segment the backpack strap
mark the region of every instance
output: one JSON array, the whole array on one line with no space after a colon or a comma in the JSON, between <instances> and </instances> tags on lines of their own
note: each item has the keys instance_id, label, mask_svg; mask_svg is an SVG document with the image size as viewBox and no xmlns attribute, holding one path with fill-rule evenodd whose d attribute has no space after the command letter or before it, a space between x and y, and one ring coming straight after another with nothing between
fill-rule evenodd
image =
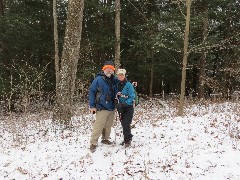
<instances>
[{"instance_id":1,"label":"backpack strap","mask_svg":"<svg viewBox=\"0 0 240 180\"><path fill-rule=\"evenodd\" d=\"M113 98L110 96L114 96L114 78L112 77L111 76L110 80L106 79L106 78L103 74L101 77L104 81L105 82L108 84L110 91L111 92L104 92L103 88L98 86L97 88L95 102L97 104L99 104L100 100L100 97L103 95L105 95L106 101L110 102L109 101Z\"/></svg>"},{"instance_id":2,"label":"backpack strap","mask_svg":"<svg viewBox=\"0 0 240 180\"><path fill-rule=\"evenodd\" d=\"M114 76L111 76L109 81L104 75L102 77L105 82L109 85L110 91L110 95L113 96L114 94Z\"/></svg>"},{"instance_id":3,"label":"backpack strap","mask_svg":"<svg viewBox=\"0 0 240 180\"><path fill-rule=\"evenodd\" d=\"M117 88L118 92L121 92L126 84L127 84L128 81L125 79L122 83L120 80L117 84Z\"/></svg>"}]
</instances>

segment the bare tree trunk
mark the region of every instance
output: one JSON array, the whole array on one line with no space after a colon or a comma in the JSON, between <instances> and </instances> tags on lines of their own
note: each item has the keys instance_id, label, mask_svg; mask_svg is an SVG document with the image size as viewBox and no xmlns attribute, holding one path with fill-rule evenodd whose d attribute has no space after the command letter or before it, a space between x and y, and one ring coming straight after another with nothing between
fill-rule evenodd
<instances>
[{"instance_id":1,"label":"bare tree trunk","mask_svg":"<svg viewBox=\"0 0 240 180\"><path fill-rule=\"evenodd\" d=\"M67 128L70 124L70 121L73 114L73 98L75 86L77 67L79 57L81 37L82 31L83 11L84 7L84 0L70 0L68 6L68 13L66 27L64 43L61 65L60 73L60 77L58 87L59 85L59 91L56 98L57 102L54 112L54 120L62 124L64 124Z\"/></svg>"},{"instance_id":2,"label":"bare tree trunk","mask_svg":"<svg viewBox=\"0 0 240 180\"><path fill-rule=\"evenodd\" d=\"M153 97L153 86L154 72L154 62L153 55L153 51L151 48L151 62L150 77L150 92L149 93L150 97Z\"/></svg>"},{"instance_id":3,"label":"bare tree trunk","mask_svg":"<svg viewBox=\"0 0 240 180\"><path fill-rule=\"evenodd\" d=\"M59 83L59 75L60 77L59 73L60 69L59 64L59 55L58 40L58 30L57 15L57 0L53 0L53 10L54 26L54 34L55 50L55 65L56 81L56 92L58 91L58 87L57 87Z\"/></svg>"},{"instance_id":4,"label":"bare tree trunk","mask_svg":"<svg viewBox=\"0 0 240 180\"><path fill-rule=\"evenodd\" d=\"M206 61L206 57L207 53L206 52L202 52L201 57L199 64L199 83L198 87L199 87L198 97L200 100L204 98L204 94L205 88L204 89L205 83L204 84L205 78L205 73ZM208 7L205 1L204 3L204 10L203 27L203 41L205 41L207 37L208 27Z\"/></svg>"},{"instance_id":5,"label":"bare tree trunk","mask_svg":"<svg viewBox=\"0 0 240 180\"><path fill-rule=\"evenodd\" d=\"M161 84L162 94L162 98L164 101L165 97L165 93L164 86L165 86L164 82L164 78L162 76Z\"/></svg>"},{"instance_id":6,"label":"bare tree trunk","mask_svg":"<svg viewBox=\"0 0 240 180\"><path fill-rule=\"evenodd\" d=\"M116 13L115 20L115 34L116 38L115 49L115 64L116 70L120 67L121 63L120 65L120 0L115 0L115 9Z\"/></svg>"},{"instance_id":7,"label":"bare tree trunk","mask_svg":"<svg viewBox=\"0 0 240 180\"><path fill-rule=\"evenodd\" d=\"M0 51L2 51L2 60L3 66L5 70L4 75L5 73L6 77L11 77L12 73L11 74L12 68L10 68L11 61L9 61L8 57L7 59L8 53L9 55L8 49L4 43L3 41L1 44L0 42ZM0 0L0 18L5 16L5 12L6 2L5 0ZM7 30L4 24L3 23L3 27L1 27L3 32L6 32Z\"/></svg>"},{"instance_id":8,"label":"bare tree trunk","mask_svg":"<svg viewBox=\"0 0 240 180\"><path fill-rule=\"evenodd\" d=\"M223 66L225 66L224 69L225 69L224 73L224 77L223 92L223 97L227 100L231 99L230 98L230 92L231 86L230 75L229 71L225 70L228 68L227 63Z\"/></svg>"},{"instance_id":9,"label":"bare tree trunk","mask_svg":"<svg viewBox=\"0 0 240 180\"><path fill-rule=\"evenodd\" d=\"M187 58L189 53L188 50L188 40L189 32L190 16L191 0L187 0L186 3L187 10L186 21L185 29L184 44L184 51L183 60L182 75L181 88L180 103L178 113L179 116L182 116L183 114L184 104L185 94L186 74Z\"/></svg>"}]
</instances>

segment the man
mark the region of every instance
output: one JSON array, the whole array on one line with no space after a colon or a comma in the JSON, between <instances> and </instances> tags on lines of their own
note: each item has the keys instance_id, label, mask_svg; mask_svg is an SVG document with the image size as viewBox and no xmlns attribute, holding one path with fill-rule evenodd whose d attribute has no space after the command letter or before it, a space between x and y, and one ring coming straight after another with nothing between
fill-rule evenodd
<instances>
[{"instance_id":1,"label":"man","mask_svg":"<svg viewBox=\"0 0 240 180\"><path fill-rule=\"evenodd\" d=\"M112 61L106 61L102 69L104 73L102 74L98 74L98 75L93 81L90 87L89 94L89 100L90 112L94 114L95 112L96 114L96 120L93 125L93 128L90 141L90 150L91 152L95 152L97 147L98 139L102 133L102 143L110 145L112 143L109 139L111 131L111 127L113 126L114 116L114 111L115 107L114 104L114 100L116 93L115 85L117 82L117 78L114 77L114 69L115 71L114 65Z\"/></svg>"}]
</instances>

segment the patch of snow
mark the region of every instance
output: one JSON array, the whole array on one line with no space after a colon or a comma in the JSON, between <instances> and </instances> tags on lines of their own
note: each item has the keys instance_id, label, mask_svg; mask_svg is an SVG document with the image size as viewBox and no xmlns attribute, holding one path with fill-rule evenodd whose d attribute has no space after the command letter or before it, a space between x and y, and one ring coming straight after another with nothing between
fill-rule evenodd
<instances>
[{"instance_id":1,"label":"patch of snow","mask_svg":"<svg viewBox=\"0 0 240 180\"><path fill-rule=\"evenodd\" d=\"M231 135L233 130L239 130L239 114L238 110L240 105L235 103L210 104L195 104L187 106L184 117L175 117L176 109L172 102L157 104L159 101L146 101L138 106L135 110L134 123L136 122L135 126L132 130L133 137L132 146L126 149L120 144L123 139L121 127L118 121L112 129L111 140L117 142L110 146L99 143L95 153L89 152L89 141L91 133L91 120L96 117L88 114L79 115L73 118L73 122L74 130L70 131L56 132L51 130L53 126L51 120L44 120L39 127L34 120L25 127L21 137L32 137L16 145L16 139L12 137L17 135L1 123L0 140L0 179L83 179L197 179L214 179L218 180L225 179L240 179L240 158L239 137Z\"/></svg>"}]
</instances>

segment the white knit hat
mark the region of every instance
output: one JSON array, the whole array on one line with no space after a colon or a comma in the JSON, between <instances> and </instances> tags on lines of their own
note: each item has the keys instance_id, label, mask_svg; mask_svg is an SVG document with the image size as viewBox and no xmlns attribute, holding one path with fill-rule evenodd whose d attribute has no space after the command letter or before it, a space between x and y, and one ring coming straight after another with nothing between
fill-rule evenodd
<instances>
[{"instance_id":1,"label":"white knit hat","mask_svg":"<svg viewBox=\"0 0 240 180\"><path fill-rule=\"evenodd\" d=\"M116 75L121 74L125 75L126 74L126 70L124 69L118 69L117 73L118 74Z\"/></svg>"}]
</instances>

